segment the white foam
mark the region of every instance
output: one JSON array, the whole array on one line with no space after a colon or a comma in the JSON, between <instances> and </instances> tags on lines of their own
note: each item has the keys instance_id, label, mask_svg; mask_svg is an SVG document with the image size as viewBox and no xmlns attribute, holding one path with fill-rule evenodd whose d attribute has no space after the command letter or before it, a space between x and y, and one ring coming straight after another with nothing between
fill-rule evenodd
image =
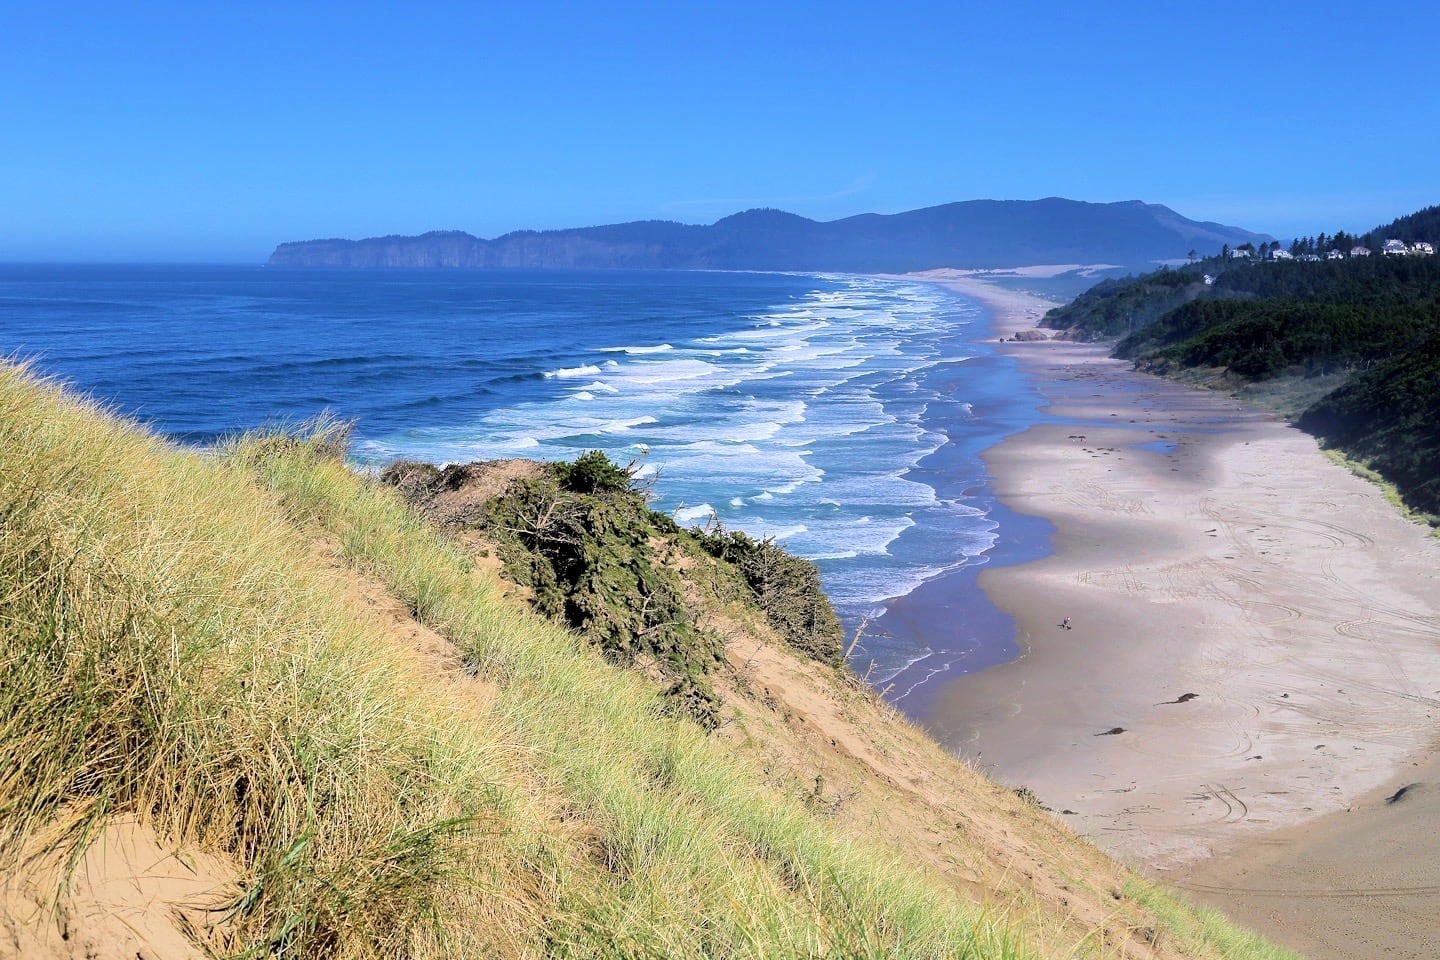
<instances>
[{"instance_id":1,"label":"white foam","mask_svg":"<svg viewBox=\"0 0 1440 960\"><path fill-rule=\"evenodd\" d=\"M721 373L723 369L701 359L684 359L671 361L643 361L616 366L610 383L656 384L674 381L696 380Z\"/></svg>"},{"instance_id":2,"label":"white foam","mask_svg":"<svg viewBox=\"0 0 1440 960\"><path fill-rule=\"evenodd\" d=\"M791 538L806 532L808 528L803 524L782 525L763 522L748 524L746 529L753 536L760 539L770 539L778 543L782 543Z\"/></svg>"},{"instance_id":3,"label":"white foam","mask_svg":"<svg viewBox=\"0 0 1440 960\"><path fill-rule=\"evenodd\" d=\"M792 494L800 488L802 484L809 482L819 482L823 476L823 471L817 470L813 476L801 477L775 487L766 488L766 494L778 495L782 496Z\"/></svg>"},{"instance_id":4,"label":"white foam","mask_svg":"<svg viewBox=\"0 0 1440 960\"><path fill-rule=\"evenodd\" d=\"M817 322L794 324L782 318L773 318L760 327L728 334L723 338L713 338L708 342L722 342L726 339L744 341L769 341L785 337L799 337L804 334L815 333L825 328L826 324Z\"/></svg>"},{"instance_id":5,"label":"white foam","mask_svg":"<svg viewBox=\"0 0 1440 960\"><path fill-rule=\"evenodd\" d=\"M601 371L600 367L592 364L569 368L563 368L546 372L544 376L550 379L568 379L577 377L598 375Z\"/></svg>"},{"instance_id":6,"label":"white foam","mask_svg":"<svg viewBox=\"0 0 1440 960\"><path fill-rule=\"evenodd\" d=\"M681 507L674 510L672 514L677 523L684 525L699 520L708 519L716 514L715 509L708 503L703 503L692 507Z\"/></svg>"},{"instance_id":7,"label":"white foam","mask_svg":"<svg viewBox=\"0 0 1440 960\"><path fill-rule=\"evenodd\" d=\"M674 346L668 343L663 343L658 345L644 346L631 346L609 347L600 348L601 352L620 352L629 355L643 355L667 352L673 350Z\"/></svg>"},{"instance_id":8,"label":"white foam","mask_svg":"<svg viewBox=\"0 0 1440 960\"><path fill-rule=\"evenodd\" d=\"M597 432L604 433L618 433L627 431L635 427L656 423L656 418L648 416L642 416L634 418L610 421L598 426Z\"/></svg>"},{"instance_id":9,"label":"white foam","mask_svg":"<svg viewBox=\"0 0 1440 960\"><path fill-rule=\"evenodd\" d=\"M872 673L870 677L870 683L874 686L879 686L888 682L911 667L922 662L932 656L934 651L926 647L924 650L913 656L906 659L902 665L882 671L878 674ZM906 690L907 694L911 691Z\"/></svg>"},{"instance_id":10,"label":"white foam","mask_svg":"<svg viewBox=\"0 0 1440 960\"><path fill-rule=\"evenodd\" d=\"M879 557L888 555L889 548L908 529L916 525L916 521L910 516L902 514L880 519L867 516L854 520L848 520L842 516L828 518L824 524L813 526L804 538L797 539L793 546L812 559L855 557L866 555Z\"/></svg>"},{"instance_id":11,"label":"white foam","mask_svg":"<svg viewBox=\"0 0 1440 960\"><path fill-rule=\"evenodd\" d=\"M741 419L715 421L699 419L681 423L666 423L651 432L657 442L677 446L715 441L737 442L771 440L784 428L782 423L767 421L748 421Z\"/></svg>"}]
</instances>

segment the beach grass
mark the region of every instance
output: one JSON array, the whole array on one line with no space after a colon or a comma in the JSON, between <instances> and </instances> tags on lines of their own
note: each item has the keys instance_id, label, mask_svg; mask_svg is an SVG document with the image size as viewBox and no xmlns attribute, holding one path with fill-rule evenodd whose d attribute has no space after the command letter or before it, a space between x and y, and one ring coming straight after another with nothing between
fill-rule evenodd
<instances>
[{"instance_id":1,"label":"beach grass","mask_svg":"<svg viewBox=\"0 0 1440 960\"><path fill-rule=\"evenodd\" d=\"M1254 960L1303 960L1298 953L1273 944L1231 922L1215 909L1193 904L1173 891L1136 878L1126 885L1124 895L1142 905L1154 915L1169 935L1186 951L1202 948L1215 949L1224 957L1245 957Z\"/></svg>"},{"instance_id":2,"label":"beach grass","mask_svg":"<svg viewBox=\"0 0 1440 960\"><path fill-rule=\"evenodd\" d=\"M305 439L265 436L242 439L227 451L231 460L251 466L294 521L318 524L343 543L347 560L377 576L427 624L452 641L475 673L497 685L494 714L515 740L530 745L544 781L568 797L585 797L585 804L570 811L572 826L593 836L597 858L607 872L621 878L619 902L595 904L603 918L581 917L571 931L633 929L631 896L653 897L655 890L689 914L679 928L706 955L764 934L800 954L831 952L843 942L845 956L964 955L983 947L985 956L1013 954L999 934L871 851L838 841L804 806L756 787L760 780L694 725L673 717L641 676L612 669L565 631L498 606L485 591L476 591L463 552L415 519L391 491L366 482L333 456L329 427ZM666 956L680 949L666 937Z\"/></svg>"},{"instance_id":3,"label":"beach grass","mask_svg":"<svg viewBox=\"0 0 1440 960\"><path fill-rule=\"evenodd\" d=\"M0 444L7 453L1 488L0 593L5 599L4 771L0 786L0 854L10 866L52 849L80 850L111 815L139 814L165 836L229 855L240 867L212 934L221 949L307 955L804 956L1025 956L998 930L876 852L838 841L798 803L764 793L694 725L670 717L641 677L612 668L565 631L498 602L464 556L383 489L350 472L328 447L335 434L238 440L221 459L177 450L9 367L0 382ZM347 562L375 576L458 648L475 679L440 687L413 655L367 622L306 546L323 535L336 539ZM486 707L471 694L483 682L497 691Z\"/></svg>"},{"instance_id":4,"label":"beach grass","mask_svg":"<svg viewBox=\"0 0 1440 960\"><path fill-rule=\"evenodd\" d=\"M393 644L358 617L339 589L296 546L296 533L247 477L194 453L183 453L7 368L0 372L0 516L0 596L4 597L3 772L0 776L0 862L10 869L57 848L75 855L117 814L141 815L164 835L225 854L241 865L228 899L213 904L222 945L314 952L321 944L366 943L383 954L434 930L436 910L460 888L477 897L503 871L500 839L521 814L511 787L515 758L483 717L455 700L428 696L426 679Z\"/></svg>"},{"instance_id":5,"label":"beach grass","mask_svg":"<svg viewBox=\"0 0 1440 960\"><path fill-rule=\"evenodd\" d=\"M1398 513L1416 523L1431 526L1432 536L1440 537L1440 515L1425 513L1415 509L1406 503L1397 487L1365 463L1349 456L1337 449L1321 447L1321 451L1328 459L1378 487L1384 498Z\"/></svg>"},{"instance_id":6,"label":"beach grass","mask_svg":"<svg viewBox=\"0 0 1440 960\"><path fill-rule=\"evenodd\" d=\"M219 855L234 868L192 925L192 935L211 955L255 957L920 957L1021 959L1052 955L1043 932L961 896L930 870L835 826L800 797L786 795L718 738L672 712L642 672L617 668L571 633L508 602L465 551L408 509L394 492L345 465L345 426L324 421L301 432L240 436L212 453L181 450L15 366L0 367L0 664L0 875L57 854L72 864L115 817L136 818L166 841ZM371 582L444 643L440 650L409 643L375 613ZM1217 950L1203 931L1190 957L1271 955ZM1114 956L1103 944L1064 955Z\"/></svg>"}]
</instances>

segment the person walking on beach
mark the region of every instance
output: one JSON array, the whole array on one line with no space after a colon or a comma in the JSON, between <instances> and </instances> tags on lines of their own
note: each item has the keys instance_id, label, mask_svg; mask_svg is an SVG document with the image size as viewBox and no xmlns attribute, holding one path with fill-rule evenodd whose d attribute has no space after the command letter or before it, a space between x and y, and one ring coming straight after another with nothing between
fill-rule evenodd
<instances>
[{"instance_id":1,"label":"person walking on beach","mask_svg":"<svg viewBox=\"0 0 1440 960\"><path fill-rule=\"evenodd\" d=\"M1072 628L1070 624L1071 619L1069 616L1063 617L1062 624L1061 624L1063 628L1068 630Z\"/></svg>"}]
</instances>

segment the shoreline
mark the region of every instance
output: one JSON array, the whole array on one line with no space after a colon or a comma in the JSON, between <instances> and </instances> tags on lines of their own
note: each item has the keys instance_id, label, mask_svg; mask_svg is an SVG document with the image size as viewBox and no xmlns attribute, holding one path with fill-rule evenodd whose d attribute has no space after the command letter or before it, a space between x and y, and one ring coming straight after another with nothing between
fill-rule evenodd
<instances>
[{"instance_id":1,"label":"shoreline","mask_svg":"<svg viewBox=\"0 0 1440 960\"><path fill-rule=\"evenodd\" d=\"M1400 951L1416 948L1418 917L1440 915L1440 857L1432 826L1440 805L1440 761L1440 544L1386 503L1379 489L1326 459L1310 436L1223 396L1136 373L1093 346L1049 341L1002 346L1032 373L1046 401L1046 419L985 452L997 497L1012 509L1054 524L1053 552L1039 561L981 568L977 583L1015 622L1022 655L1010 663L944 681L921 721L942 744L1003 783L1027 787L1060 818L1108 851L1178 885L1288 945L1322 956L1360 956L1381 941ZM997 335L1036 325L1043 301L977 279L921 276L980 300L995 315ZM1392 881L1373 883L1367 865L1383 851ZM1385 799L1419 780L1398 804ZM1376 897L1402 900L1377 910Z\"/></svg>"},{"instance_id":2,"label":"shoreline","mask_svg":"<svg viewBox=\"0 0 1440 960\"><path fill-rule=\"evenodd\" d=\"M865 639L880 635L906 649L925 650L924 654L878 681L862 669L858 672L891 704L922 725L941 689L955 676L989 669L1013 660L1021 652L1010 639L1015 633L1014 618L984 597L976 579L988 566L1028 562L1048 555L1051 526L1045 519L1016 512L989 493L984 498L985 517L1007 533L985 552L982 560L963 563L923 582L907 593L885 601L883 617L860 626ZM995 341L1036 325L1045 311L1061 302L1032 294L998 287L979 278L990 271L941 269L917 274L871 274L878 279L923 283L949 289L982 304L985 327L978 340L992 349L985 356L967 357L963 388L976 405L976 419L988 420L994 399L974 396L974 384L1003 368L1011 385L1021 382L1014 361L995 348ZM928 476L923 481L939 490L958 472L972 481L966 495L987 486L983 449L961 433L952 433L950 441L911 470ZM1007 393L997 422L1015 422ZM1031 406L1018 422L1026 426L1042 415ZM1029 268L1048 276L1047 268ZM999 271L1009 278L1016 271ZM1003 435L992 427L991 437Z\"/></svg>"}]
</instances>

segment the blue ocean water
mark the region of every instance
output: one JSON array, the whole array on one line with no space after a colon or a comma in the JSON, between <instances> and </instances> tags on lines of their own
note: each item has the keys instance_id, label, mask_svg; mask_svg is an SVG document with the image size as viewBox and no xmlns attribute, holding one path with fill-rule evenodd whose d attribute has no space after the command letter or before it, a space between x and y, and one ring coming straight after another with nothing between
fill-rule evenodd
<instances>
[{"instance_id":1,"label":"blue ocean water","mask_svg":"<svg viewBox=\"0 0 1440 960\"><path fill-rule=\"evenodd\" d=\"M658 508L691 525L713 522L775 540L819 564L827 591L850 631L866 620L863 654L872 682L885 683L906 672L911 686L932 673L922 665L938 656L948 664L983 646L976 665L1000 660L1010 637L956 636L944 643L886 623L891 601L949 573L987 562L1003 515L986 486L979 452L1035 419L1038 400L1012 362L986 343L993 338L979 304L932 284L851 276L682 272L313 272L244 267L78 266L0 266L0 349L185 443L199 444L264 424L295 423L325 411L356 423L354 457L364 467L403 457L439 463L506 457L569 458L593 448L637 469ZM1005 633L993 617L975 630Z\"/></svg>"}]
</instances>

